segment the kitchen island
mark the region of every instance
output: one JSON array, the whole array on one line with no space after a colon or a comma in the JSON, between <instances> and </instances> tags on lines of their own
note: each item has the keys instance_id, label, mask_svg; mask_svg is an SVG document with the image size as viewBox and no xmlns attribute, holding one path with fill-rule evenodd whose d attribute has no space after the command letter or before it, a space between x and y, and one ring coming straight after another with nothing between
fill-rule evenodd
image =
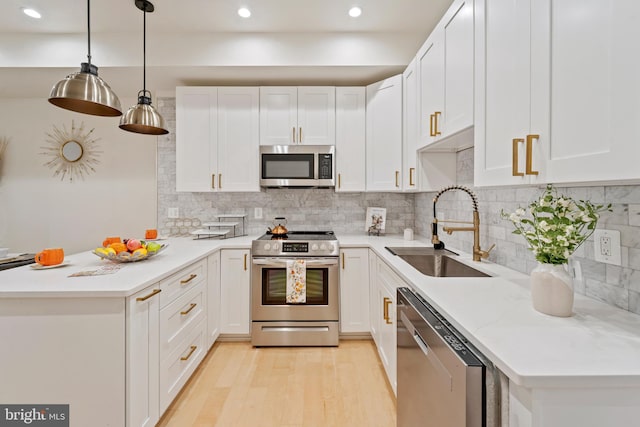
<instances>
[{"instance_id":1,"label":"kitchen island","mask_svg":"<svg viewBox=\"0 0 640 427\"><path fill-rule=\"evenodd\" d=\"M572 318L556 318L537 313L531 307L527 276L491 263L474 263L468 254L460 253L459 259L493 276L485 278L434 278L425 276L386 250L386 246L429 246L425 240L406 241L397 236L375 237L359 236L338 236L341 248L367 248L398 275L402 282L397 286L410 286L438 310L509 378L509 426L628 426L640 419L640 317L577 294ZM99 268L105 262L89 252L69 256L65 267L38 272L27 266L0 272L0 339L3 343L0 358L3 380L0 389L0 401L7 403L71 403L71 425L124 426L132 404L126 391L131 377L129 353L131 347L127 304L136 296L148 290L224 248L250 248L251 237L222 240L169 239L169 248L149 260L124 265L118 272L102 276L68 277L72 273ZM202 315L216 316L211 311Z\"/></svg>"}]
</instances>

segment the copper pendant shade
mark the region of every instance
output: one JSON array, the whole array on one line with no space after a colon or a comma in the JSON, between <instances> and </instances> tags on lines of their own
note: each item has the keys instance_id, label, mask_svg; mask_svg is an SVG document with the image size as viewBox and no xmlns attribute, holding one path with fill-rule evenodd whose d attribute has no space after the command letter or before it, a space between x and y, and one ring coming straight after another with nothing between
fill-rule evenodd
<instances>
[{"instance_id":1,"label":"copper pendant shade","mask_svg":"<svg viewBox=\"0 0 640 427\"><path fill-rule=\"evenodd\" d=\"M151 94L146 88L146 13L155 11L152 3L146 0L135 0L135 4L137 8L143 11L143 90L138 93L138 101L137 105L131 107L121 118L119 127L124 130L136 133L152 135L163 135L169 133L167 129L163 118L152 105Z\"/></svg>"},{"instance_id":2,"label":"copper pendant shade","mask_svg":"<svg viewBox=\"0 0 640 427\"><path fill-rule=\"evenodd\" d=\"M52 89L48 101L57 106L69 110L90 115L114 117L122 114L121 104L117 96L105 81L98 76L98 67L91 64L90 21L90 0L87 0L88 51L88 62L82 62L80 71L70 74L60 81Z\"/></svg>"}]
</instances>

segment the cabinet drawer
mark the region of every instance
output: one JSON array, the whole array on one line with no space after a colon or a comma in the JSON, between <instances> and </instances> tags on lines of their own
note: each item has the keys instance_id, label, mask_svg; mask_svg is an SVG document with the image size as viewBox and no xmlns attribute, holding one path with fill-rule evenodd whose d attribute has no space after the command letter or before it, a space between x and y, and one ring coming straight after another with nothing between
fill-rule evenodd
<instances>
[{"instance_id":1,"label":"cabinet drawer","mask_svg":"<svg viewBox=\"0 0 640 427\"><path fill-rule=\"evenodd\" d=\"M160 306L162 308L193 288L196 284L201 283L206 279L206 260L202 260L189 266L169 277L161 281L160 284L162 291L160 295Z\"/></svg>"},{"instance_id":2,"label":"cabinet drawer","mask_svg":"<svg viewBox=\"0 0 640 427\"><path fill-rule=\"evenodd\" d=\"M191 331L175 350L170 353L167 358L160 363L160 413L163 413L179 392L203 359L206 352L206 322L202 321Z\"/></svg>"},{"instance_id":3,"label":"cabinet drawer","mask_svg":"<svg viewBox=\"0 0 640 427\"><path fill-rule=\"evenodd\" d=\"M205 317L205 288L203 283L198 283L191 289L169 304L160 311L160 357L163 361L167 355L173 352L181 342Z\"/></svg>"}]
</instances>

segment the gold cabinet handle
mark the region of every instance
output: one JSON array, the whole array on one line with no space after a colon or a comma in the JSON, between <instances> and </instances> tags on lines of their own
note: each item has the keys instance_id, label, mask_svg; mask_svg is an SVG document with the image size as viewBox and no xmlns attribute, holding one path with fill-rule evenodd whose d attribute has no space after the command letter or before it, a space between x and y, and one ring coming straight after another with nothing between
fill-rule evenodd
<instances>
[{"instance_id":1,"label":"gold cabinet handle","mask_svg":"<svg viewBox=\"0 0 640 427\"><path fill-rule=\"evenodd\" d=\"M414 179L415 168L410 168L409 171L409 185L411 186L415 186Z\"/></svg>"},{"instance_id":2,"label":"gold cabinet handle","mask_svg":"<svg viewBox=\"0 0 640 427\"><path fill-rule=\"evenodd\" d=\"M398 187L399 187L399 171L395 171L395 186Z\"/></svg>"},{"instance_id":3,"label":"gold cabinet handle","mask_svg":"<svg viewBox=\"0 0 640 427\"><path fill-rule=\"evenodd\" d=\"M386 323L387 324L391 324L393 323L390 318L389 315L389 306L392 302L390 298L384 297L383 300L383 316Z\"/></svg>"},{"instance_id":4,"label":"gold cabinet handle","mask_svg":"<svg viewBox=\"0 0 640 427\"><path fill-rule=\"evenodd\" d=\"M180 281L181 285L184 285L188 283L197 277L197 274L191 274L188 279L184 279Z\"/></svg>"},{"instance_id":5,"label":"gold cabinet handle","mask_svg":"<svg viewBox=\"0 0 640 427\"><path fill-rule=\"evenodd\" d=\"M534 134L530 134L526 136L526 168L525 173L528 175L537 175L540 173L532 169L532 159L533 155L532 151L533 139L538 140L540 135Z\"/></svg>"},{"instance_id":6,"label":"gold cabinet handle","mask_svg":"<svg viewBox=\"0 0 640 427\"><path fill-rule=\"evenodd\" d=\"M245 252L244 257L244 269L246 272L247 268L247 258L248 256Z\"/></svg>"},{"instance_id":7,"label":"gold cabinet handle","mask_svg":"<svg viewBox=\"0 0 640 427\"><path fill-rule=\"evenodd\" d=\"M302 127L300 127L299 130L299 143L302 143L303 141L303 136Z\"/></svg>"},{"instance_id":8,"label":"gold cabinet handle","mask_svg":"<svg viewBox=\"0 0 640 427\"><path fill-rule=\"evenodd\" d=\"M341 188L341 174L338 174L338 188Z\"/></svg>"},{"instance_id":9,"label":"gold cabinet handle","mask_svg":"<svg viewBox=\"0 0 640 427\"><path fill-rule=\"evenodd\" d=\"M341 255L342 259L342 268L344 271L345 267L345 256L344 251Z\"/></svg>"},{"instance_id":10,"label":"gold cabinet handle","mask_svg":"<svg viewBox=\"0 0 640 427\"><path fill-rule=\"evenodd\" d=\"M431 114L430 117L430 136L436 136L434 129L434 114Z\"/></svg>"},{"instance_id":11,"label":"gold cabinet handle","mask_svg":"<svg viewBox=\"0 0 640 427\"><path fill-rule=\"evenodd\" d=\"M186 315L190 313L197 305L196 303L191 303L189 308L187 310L183 311L180 312L181 315Z\"/></svg>"},{"instance_id":12,"label":"gold cabinet handle","mask_svg":"<svg viewBox=\"0 0 640 427\"><path fill-rule=\"evenodd\" d=\"M292 129L292 138L294 144L296 141L296 130L294 126Z\"/></svg>"},{"instance_id":13,"label":"gold cabinet handle","mask_svg":"<svg viewBox=\"0 0 640 427\"><path fill-rule=\"evenodd\" d=\"M439 124L438 119L439 117L442 113L438 111L437 110L434 114L434 136L441 135L441 133L439 129Z\"/></svg>"},{"instance_id":14,"label":"gold cabinet handle","mask_svg":"<svg viewBox=\"0 0 640 427\"><path fill-rule=\"evenodd\" d=\"M149 294L143 297L138 297L137 296L136 301L144 301L148 299L161 292L161 289L155 289Z\"/></svg>"},{"instance_id":15,"label":"gold cabinet handle","mask_svg":"<svg viewBox=\"0 0 640 427\"><path fill-rule=\"evenodd\" d=\"M215 189L215 174L212 174L211 179L211 185L212 189Z\"/></svg>"},{"instance_id":16,"label":"gold cabinet handle","mask_svg":"<svg viewBox=\"0 0 640 427\"><path fill-rule=\"evenodd\" d=\"M514 138L512 141L512 176L524 176L524 173L518 171L518 147L519 143L523 143L525 139L519 138Z\"/></svg>"},{"instance_id":17,"label":"gold cabinet handle","mask_svg":"<svg viewBox=\"0 0 640 427\"><path fill-rule=\"evenodd\" d=\"M220 174L222 173L218 174L218 188L221 189L222 187L222 174Z\"/></svg>"},{"instance_id":18,"label":"gold cabinet handle","mask_svg":"<svg viewBox=\"0 0 640 427\"><path fill-rule=\"evenodd\" d=\"M197 348L197 346L190 346L190 350L188 354L187 355L180 358L181 361L185 361L189 359L195 351Z\"/></svg>"}]
</instances>

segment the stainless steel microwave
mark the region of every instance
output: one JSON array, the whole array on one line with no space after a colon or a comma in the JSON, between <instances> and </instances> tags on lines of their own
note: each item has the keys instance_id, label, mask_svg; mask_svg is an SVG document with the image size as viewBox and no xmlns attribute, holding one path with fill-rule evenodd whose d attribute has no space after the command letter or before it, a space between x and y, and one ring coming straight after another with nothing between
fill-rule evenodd
<instances>
[{"instance_id":1,"label":"stainless steel microwave","mask_svg":"<svg viewBox=\"0 0 640 427\"><path fill-rule=\"evenodd\" d=\"M264 187L335 187L335 147L327 145L270 145L260 147L260 185Z\"/></svg>"}]
</instances>

